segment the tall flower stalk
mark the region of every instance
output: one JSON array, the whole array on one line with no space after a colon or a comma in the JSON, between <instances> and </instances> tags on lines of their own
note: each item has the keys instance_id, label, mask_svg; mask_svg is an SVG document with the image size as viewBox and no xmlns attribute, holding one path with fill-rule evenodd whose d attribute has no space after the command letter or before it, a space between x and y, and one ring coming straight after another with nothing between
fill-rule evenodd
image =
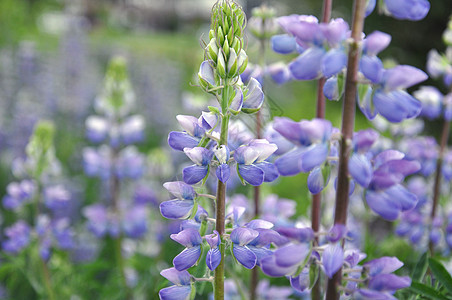
<instances>
[{"instance_id":1,"label":"tall flower stalk","mask_svg":"<svg viewBox=\"0 0 452 300\"><path fill-rule=\"evenodd\" d=\"M355 114L357 87L358 81L357 77L361 50L361 42L364 23L366 4L366 0L355 0L354 4L351 36L352 40L349 45L349 49L347 69L342 116L342 126L341 131L342 135L340 144L339 161L334 222L335 225L338 224L346 225L347 219L347 213L349 198L349 181L348 173L349 155L352 149L352 142L355 118ZM342 273L340 269L332 278L328 280L326 296L327 300L339 299L340 294L338 291L338 286L341 282Z\"/></svg>"}]
</instances>

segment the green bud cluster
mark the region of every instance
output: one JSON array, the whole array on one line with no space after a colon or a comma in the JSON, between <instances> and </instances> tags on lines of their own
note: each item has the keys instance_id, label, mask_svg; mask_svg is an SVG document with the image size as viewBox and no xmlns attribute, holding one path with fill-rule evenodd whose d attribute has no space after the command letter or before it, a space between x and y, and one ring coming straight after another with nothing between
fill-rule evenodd
<instances>
[{"instance_id":1,"label":"green bud cluster","mask_svg":"<svg viewBox=\"0 0 452 300\"><path fill-rule=\"evenodd\" d=\"M451 17L448 23L448 25L444 33L443 34L443 39L446 45L451 46L452 46L452 17Z\"/></svg>"},{"instance_id":2,"label":"green bud cluster","mask_svg":"<svg viewBox=\"0 0 452 300\"><path fill-rule=\"evenodd\" d=\"M252 16L248 22L251 33L259 39L268 39L272 36L276 34L278 30L278 26L275 20L276 12L274 8L264 4L258 7L252 9Z\"/></svg>"},{"instance_id":3,"label":"green bud cluster","mask_svg":"<svg viewBox=\"0 0 452 300\"><path fill-rule=\"evenodd\" d=\"M110 61L104 81L104 87L98 104L102 110L109 114L117 114L122 115L127 113L131 103L134 101L134 96L128 76L126 60L122 57L115 57Z\"/></svg>"},{"instance_id":4,"label":"green bud cluster","mask_svg":"<svg viewBox=\"0 0 452 300\"><path fill-rule=\"evenodd\" d=\"M54 152L53 143L55 132L55 127L53 123L49 121L39 121L35 126L33 134L30 138L30 140L26 147L26 152L29 160L29 162L32 167L31 174L33 174L35 178L38 178L45 170L48 167L55 156Z\"/></svg>"},{"instance_id":5,"label":"green bud cluster","mask_svg":"<svg viewBox=\"0 0 452 300\"><path fill-rule=\"evenodd\" d=\"M247 65L248 59L246 52L243 48L244 42L243 38L246 19L245 15L241 7L235 3L229 0L220 0L213 6L212 14L211 29L209 33L209 42L206 47L206 55L211 62L219 77L223 79L236 77L244 71Z\"/></svg>"}]
</instances>

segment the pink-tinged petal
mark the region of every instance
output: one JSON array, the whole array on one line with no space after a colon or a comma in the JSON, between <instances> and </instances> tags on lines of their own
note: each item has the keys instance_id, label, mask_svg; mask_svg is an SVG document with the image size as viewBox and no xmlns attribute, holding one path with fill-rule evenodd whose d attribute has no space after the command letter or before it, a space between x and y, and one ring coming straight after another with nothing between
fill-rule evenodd
<instances>
[{"instance_id":1,"label":"pink-tinged petal","mask_svg":"<svg viewBox=\"0 0 452 300\"><path fill-rule=\"evenodd\" d=\"M162 300L189 300L190 298L191 290L191 286L172 286L170 287L161 289L159 292L159 298Z\"/></svg>"},{"instance_id":2,"label":"pink-tinged petal","mask_svg":"<svg viewBox=\"0 0 452 300\"><path fill-rule=\"evenodd\" d=\"M389 34L378 31L374 31L374 32L368 35L365 39L363 43L363 50L367 55L372 56L376 55L385 49L389 45L391 41L391 37Z\"/></svg>"},{"instance_id":3,"label":"pink-tinged petal","mask_svg":"<svg viewBox=\"0 0 452 300\"><path fill-rule=\"evenodd\" d=\"M274 254L277 265L284 267L289 267L299 265L303 263L310 251L308 244L290 244L280 248L276 250Z\"/></svg>"},{"instance_id":4,"label":"pink-tinged petal","mask_svg":"<svg viewBox=\"0 0 452 300\"><path fill-rule=\"evenodd\" d=\"M368 270L369 275L373 277L379 274L389 274L397 270L403 266L404 264L396 257L382 257L370 261L365 263L364 263L363 267L367 268Z\"/></svg>"},{"instance_id":5,"label":"pink-tinged petal","mask_svg":"<svg viewBox=\"0 0 452 300\"><path fill-rule=\"evenodd\" d=\"M327 237L328 241L333 243L337 243L339 241L343 238L344 238L348 231L348 230L345 225L341 224L335 224L329 231Z\"/></svg>"},{"instance_id":6,"label":"pink-tinged petal","mask_svg":"<svg viewBox=\"0 0 452 300\"><path fill-rule=\"evenodd\" d=\"M194 246L196 247L187 248L184 250L178 255L173 259L173 264L176 269L180 271L186 270L194 265L195 265L201 254L201 246Z\"/></svg>"},{"instance_id":7,"label":"pink-tinged petal","mask_svg":"<svg viewBox=\"0 0 452 300\"><path fill-rule=\"evenodd\" d=\"M182 245L188 248L200 245L202 243L202 239L197 229L188 228L176 234L171 234L170 238Z\"/></svg>"},{"instance_id":8,"label":"pink-tinged petal","mask_svg":"<svg viewBox=\"0 0 452 300\"><path fill-rule=\"evenodd\" d=\"M251 185L256 186L257 186L261 185L264 181L265 175L263 170L254 165L245 165L239 164L238 167L238 171L240 175L245 181Z\"/></svg>"},{"instance_id":9,"label":"pink-tinged petal","mask_svg":"<svg viewBox=\"0 0 452 300\"><path fill-rule=\"evenodd\" d=\"M171 133L170 131L168 138L168 142L169 146L175 150L182 151L183 151L184 148L189 147L189 148L197 146L200 140L199 138L196 138L184 132L180 132L172 131Z\"/></svg>"},{"instance_id":10,"label":"pink-tinged petal","mask_svg":"<svg viewBox=\"0 0 452 300\"><path fill-rule=\"evenodd\" d=\"M379 137L379 133L372 129L365 129L367 130L362 130L355 133L353 137L353 141L355 149L355 151L360 152L367 152L377 140Z\"/></svg>"},{"instance_id":11,"label":"pink-tinged petal","mask_svg":"<svg viewBox=\"0 0 452 300\"><path fill-rule=\"evenodd\" d=\"M332 278L335 273L341 268L344 260L344 253L342 247L340 244L341 243L337 243L333 245L328 245L325 249L322 255L322 261L325 273L329 278Z\"/></svg>"},{"instance_id":12,"label":"pink-tinged petal","mask_svg":"<svg viewBox=\"0 0 452 300\"><path fill-rule=\"evenodd\" d=\"M406 155L402 152L395 150L390 149L388 150L383 151L377 155L374 159L374 164L376 168L377 168L383 164L392 160L400 160L404 158L405 156Z\"/></svg>"},{"instance_id":13,"label":"pink-tinged petal","mask_svg":"<svg viewBox=\"0 0 452 300\"><path fill-rule=\"evenodd\" d=\"M233 252L234 256L237 260L240 263L245 267L249 269L250 269L254 268L257 262L257 258L255 254L249 249L247 247L241 246L234 244L233 247Z\"/></svg>"},{"instance_id":14,"label":"pink-tinged petal","mask_svg":"<svg viewBox=\"0 0 452 300\"><path fill-rule=\"evenodd\" d=\"M391 91L399 89L405 89L428 79L428 75L421 70L411 66L407 65L400 65L386 71L383 76L384 86L386 91Z\"/></svg>"},{"instance_id":15,"label":"pink-tinged petal","mask_svg":"<svg viewBox=\"0 0 452 300\"><path fill-rule=\"evenodd\" d=\"M402 277L392 274L379 274L369 280L368 287L373 290L382 291L394 291L408 287L411 285L411 281L410 277L406 276Z\"/></svg>"},{"instance_id":16,"label":"pink-tinged petal","mask_svg":"<svg viewBox=\"0 0 452 300\"><path fill-rule=\"evenodd\" d=\"M242 246L246 245L247 244L256 238L259 234L257 231L250 228L238 227L231 232L230 237L231 241L235 244Z\"/></svg>"},{"instance_id":17,"label":"pink-tinged petal","mask_svg":"<svg viewBox=\"0 0 452 300\"><path fill-rule=\"evenodd\" d=\"M169 200L171 201L166 201L161 203L160 206L160 211L162 215L166 218L171 219L184 219L188 218L191 214L194 205L194 201L192 200Z\"/></svg>"},{"instance_id":18,"label":"pink-tinged petal","mask_svg":"<svg viewBox=\"0 0 452 300\"><path fill-rule=\"evenodd\" d=\"M322 23L321 22L320 26L325 37L328 41L328 42L332 47L336 46L346 39L347 35L347 33L349 30L349 25L341 18L335 18L337 19L332 19L328 24Z\"/></svg>"},{"instance_id":19,"label":"pink-tinged petal","mask_svg":"<svg viewBox=\"0 0 452 300\"><path fill-rule=\"evenodd\" d=\"M276 230L280 233L280 234L290 239L300 242L308 242L314 239L314 233L312 229L308 227L304 228L283 227L281 227Z\"/></svg>"},{"instance_id":20,"label":"pink-tinged petal","mask_svg":"<svg viewBox=\"0 0 452 300\"><path fill-rule=\"evenodd\" d=\"M294 274L298 268L297 264L296 266L283 267L277 264L276 261L274 254L263 258L260 262L261 268L264 274L265 274L272 277L279 277Z\"/></svg>"},{"instance_id":21,"label":"pink-tinged petal","mask_svg":"<svg viewBox=\"0 0 452 300\"><path fill-rule=\"evenodd\" d=\"M196 193L193 188L193 187L181 181L175 181L173 182L167 182L163 184L164 188L168 190L168 192L172 194L174 196L182 200L182 199L187 200L192 200L196 197Z\"/></svg>"},{"instance_id":22,"label":"pink-tinged petal","mask_svg":"<svg viewBox=\"0 0 452 300\"><path fill-rule=\"evenodd\" d=\"M199 182L205 178L208 172L208 166L203 166L193 165L183 169L183 178L185 183L190 184L195 184Z\"/></svg>"},{"instance_id":23,"label":"pink-tinged petal","mask_svg":"<svg viewBox=\"0 0 452 300\"><path fill-rule=\"evenodd\" d=\"M174 284L179 286L184 285L189 285L191 280L191 275L185 270L183 271L179 271L173 267L171 268L165 269L160 272L161 275Z\"/></svg>"}]
</instances>

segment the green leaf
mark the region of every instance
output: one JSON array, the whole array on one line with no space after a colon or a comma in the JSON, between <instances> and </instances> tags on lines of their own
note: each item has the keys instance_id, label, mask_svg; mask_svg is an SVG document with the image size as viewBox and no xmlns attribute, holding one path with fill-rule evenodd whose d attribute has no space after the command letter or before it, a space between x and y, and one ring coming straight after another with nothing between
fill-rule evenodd
<instances>
[{"instance_id":1,"label":"green leaf","mask_svg":"<svg viewBox=\"0 0 452 300\"><path fill-rule=\"evenodd\" d=\"M447 298L443 295L433 288L431 287L418 282L412 282L411 286L409 288L410 291L416 294L418 294L428 298L428 299L439 300L446 300Z\"/></svg>"},{"instance_id":2,"label":"green leaf","mask_svg":"<svg viewBox=\"0 0 452 300\"><path fill-rule=\"evenodd\" d=\"M411 277L413 281L422 282L422 280L424 277L428 267L428 252L425 252L420 258L415 267L412 273Z\"/></svg>"},{"instance_id":3,"label":"green leaf","mask_svg":"<svg viewBox=\"0 0 452 300\"><path fill-rule=\"evenodd\" d=\"M428 258L429 266L436 279L443 284L444 287L451 293L452 293L452 278L448 271L445 268L440 262L432 258Z\"/></svg>"}]
</instances>

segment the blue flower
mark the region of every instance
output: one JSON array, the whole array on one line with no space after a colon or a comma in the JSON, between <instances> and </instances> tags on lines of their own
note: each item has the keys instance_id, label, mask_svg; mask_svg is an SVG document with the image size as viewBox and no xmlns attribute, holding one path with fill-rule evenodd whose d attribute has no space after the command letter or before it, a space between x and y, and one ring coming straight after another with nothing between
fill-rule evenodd
<instances>
[{"instance_id":1,"label":"blue flower","mask_svg":"<svg viewBox=\"0 0 452 300\"><path fill-rule=\"evenodd\" d=\"M196 263L199 258L201 254L201 247L202 239L197 229L188 228L176 234L173 234L170 236L173 240L186 247L184 250L173 259L173 264L176 270L181 271L185 270L191 267Z\"/></svg>"},{"instance_id":2,"label":"blue flower","mask_svg":"<svg viewBox=\"0 0 452 300\"><path fill-rule=\"evenodd\" d=\"M175 285L165 288L161 289L159 292L159 298L162 300L189 300L192 289L191 288L191 275L186 270L180 271L174 268L170 268L161 271L160 274Z\"/></svg>"},{"instance_id":3,"label":"blue flower","mask_svg":"<svg viewBox=\"0 0 452 300\"><path fill-rule=\"evenodd\" d=\"M187 167L183 169L183 178L185 183L190 184L195 184L199 182L204 179L207 175L209 170L210 163L214 154L211 150L201 147L195 147L193 148L184 148L184 152L195 164L191 166Z\"/></svg>"},{"instance_id":4,"label":"blue flower","mask_svg":"<svg viewBox=\"0 0 452 300\"><path fill-rule=\"evenodd\" d=\"M194 206L194 200L196 196L196 193L192 187L184 182L177 181L175 182L168 182L163 185L171 194L177 198L177 199L167 201L160 203L160 211L162 215L166 218L173 219L186 219L192 214L192 210Z\"/></svg>"}]
</instances>

